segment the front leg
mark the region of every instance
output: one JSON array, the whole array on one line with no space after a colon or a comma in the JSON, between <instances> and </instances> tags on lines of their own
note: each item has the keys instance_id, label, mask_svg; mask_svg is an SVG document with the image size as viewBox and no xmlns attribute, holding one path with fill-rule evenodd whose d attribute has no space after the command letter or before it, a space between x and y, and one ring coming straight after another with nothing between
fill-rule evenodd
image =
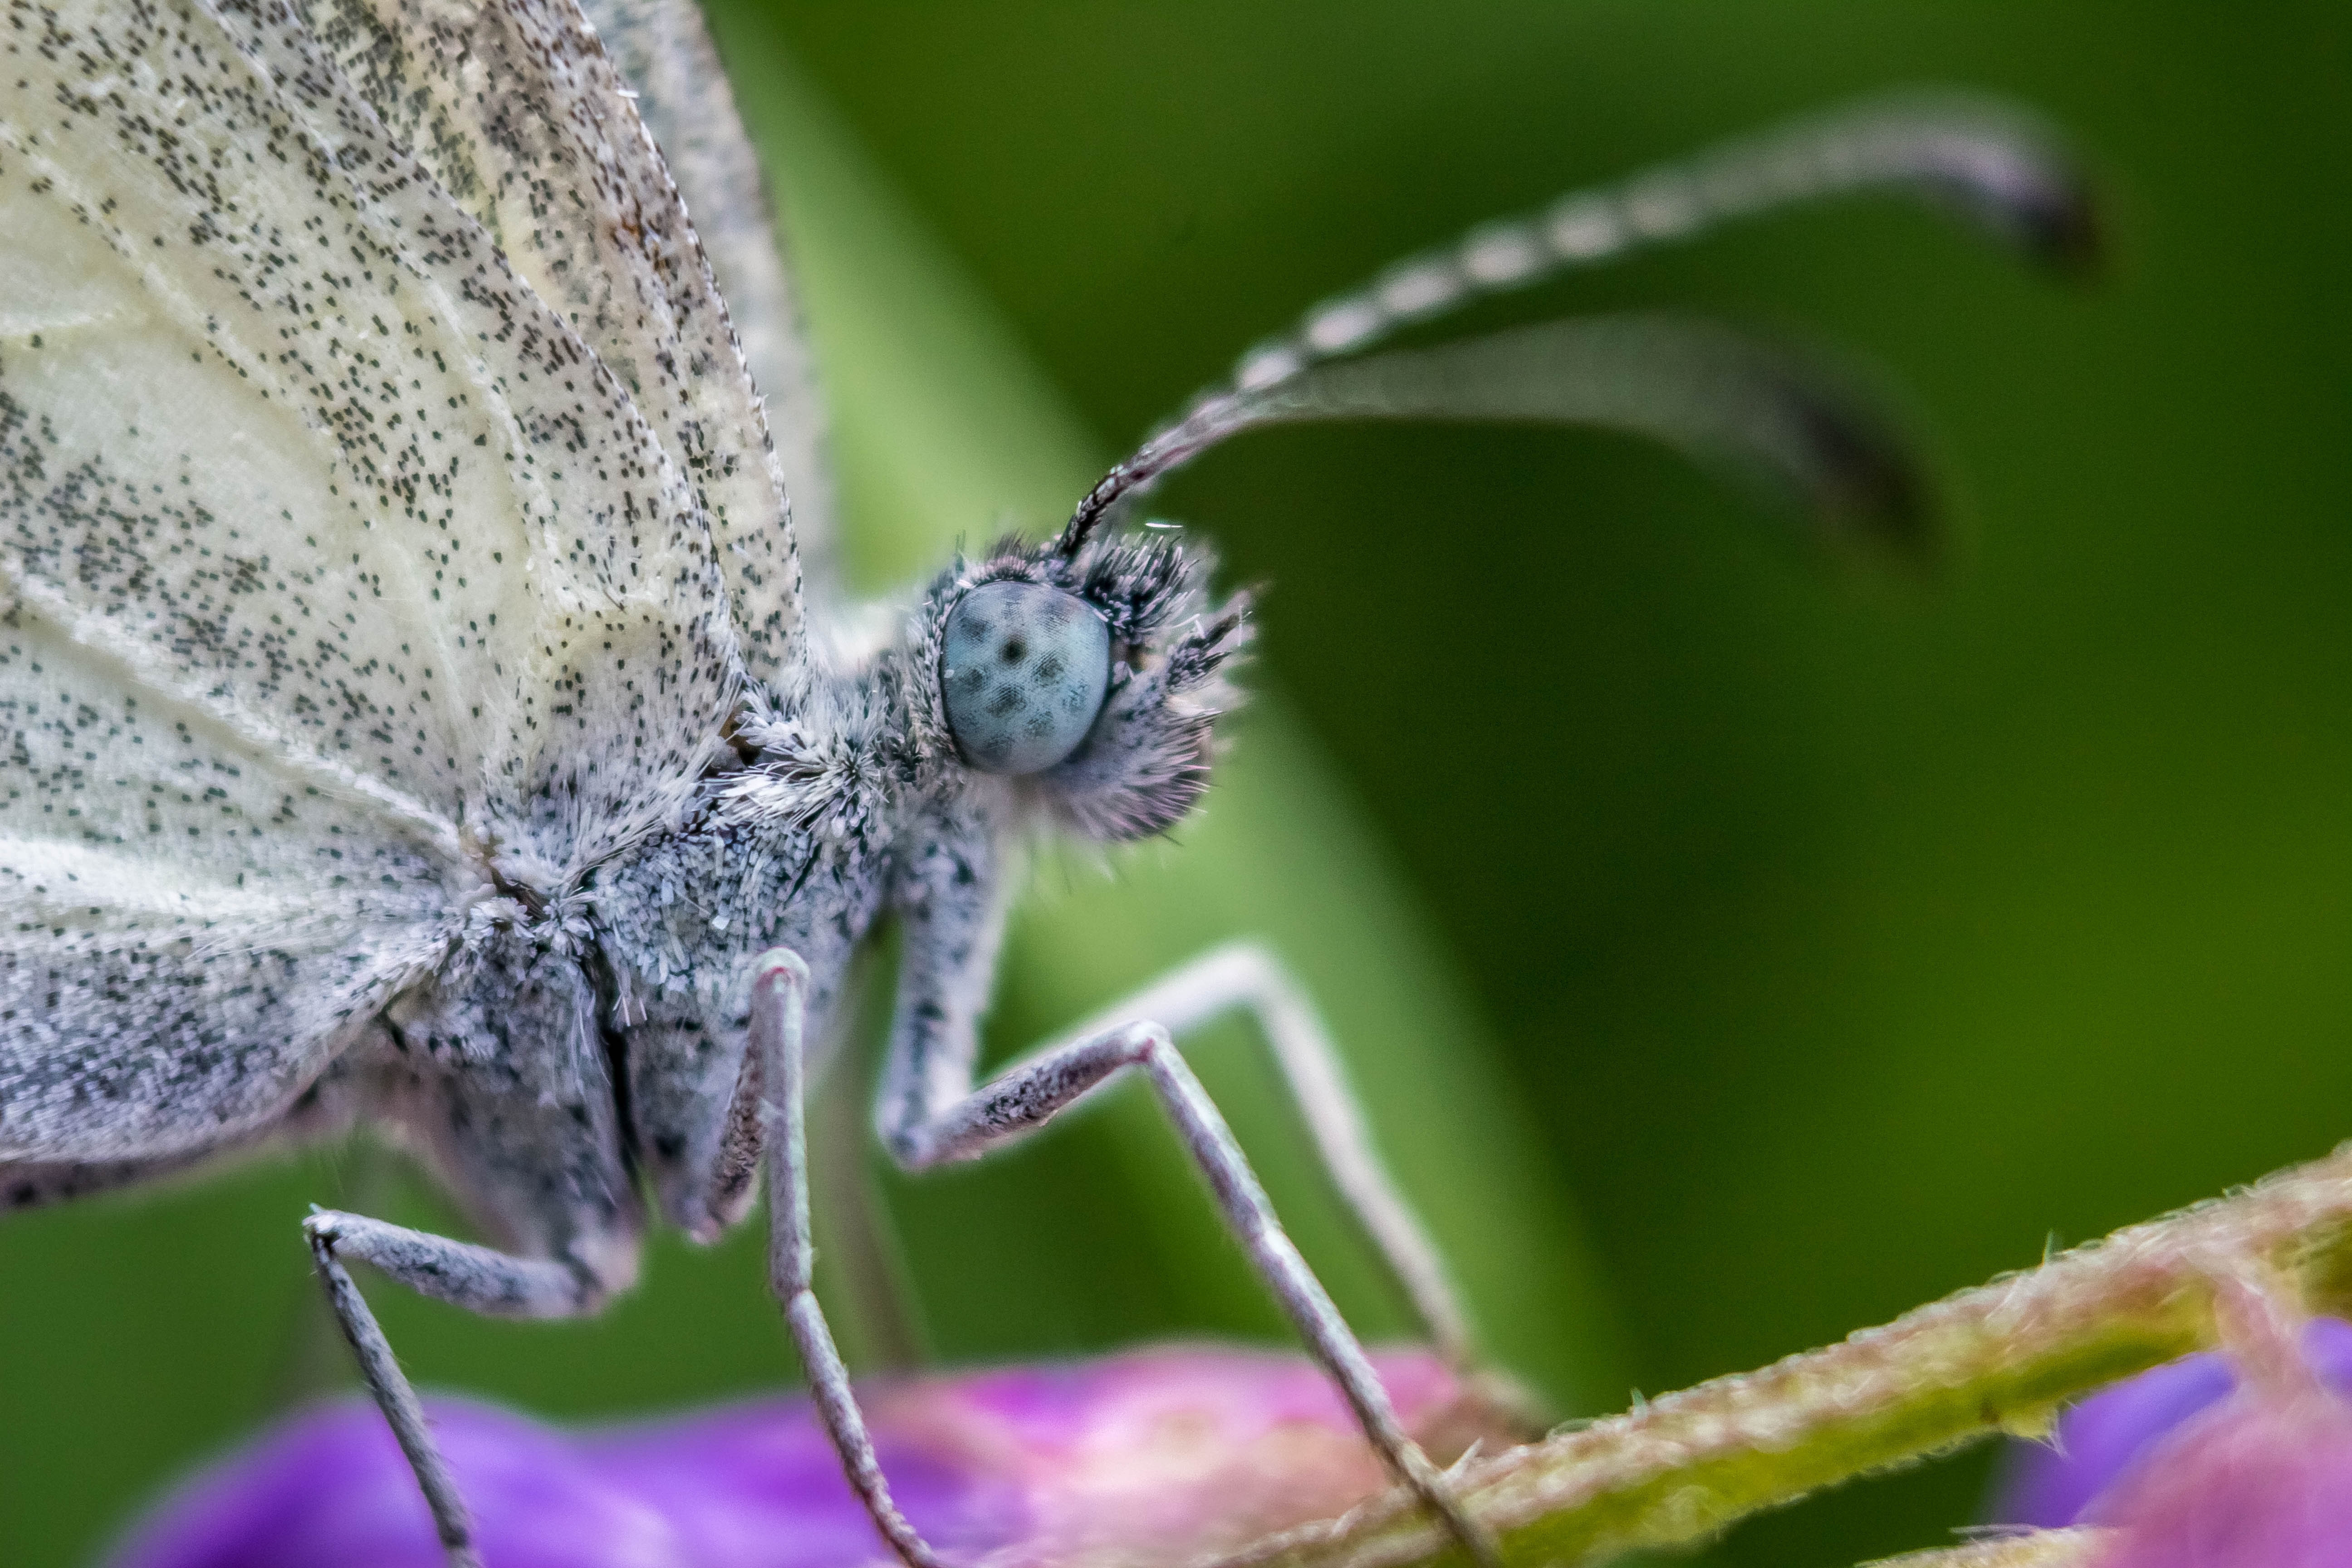
<instances>
[{"instance_id":1,"label":"front leg","mask_svg":"<svg viewBox=\"0 0 2352 1568\"><path fill-rule=\"evenodd\" d=\"M1387 1266L1441 1356L1459 1373L1475 1371L1477 1358L1469 1321L1440 1253L1374 1145L1342 1060L1305 987L1273 952L1255 942L1234 942L1208 952L1097 1013L1052 1043L1055 1047L1102 1035L1133 1019L1151 1019L1177 1039L1234 1009L1248 1012L1279 1069L1328 1177Z\"/></svg>"},{"instance_id":2,"label":"front leg","mask_svg":"<svg viewBox=\"0 0 2352 1568\"><path fill-rule=\"evenodd\" d=\"M1209 1185L1223 1220L1308 1347L1339 1387L1364 1431L1401 1481L1413 1489L1476 1561L1496 1568L1501 1560L1493 1541L1463 1510L1444 1475L1404 1431L1360 1342L1285 1231L1236 1139L1162 1026L1143 1021L1045 1050L896 1134L890 1143L911 1170L974 1158L1024 1137L1124 1068L1141 1069Z\"/></svg>"},{"instance_id":3,"label":"front leg","mask_svg":"<svg viewBox=\"0 0 2352 1568\"><path fill-rule=\"evenodd\" d=\"M877 1113L878 1134L902 1166L913 1171L974 1157L1024 1136L1114 1075L1131 1067L1144 1073L1211 1190L1223 1221L1310 1351L1334 1380L1374 1447L1399 1479L1414 1489L1477 1562L1499 1562L1493 1540L1464 1512L1444 1476L1404 1432L1359 1341L1283 1228L1243 1150L1163 1026L1185 1027L1238 1002L1258 1013L1328 1166L1449 1357L1465 1356L1467 1336L1434 1252L1371 1150L1328 1044L1303 995L1262 952L1241 948L1213 953L1133 1001L1149 1005L1088 1025L1081 1036L1046 1047L974 1091L978 1018L985 1003L1004 916L999 842L982 831L936 834L898 889L903 952L890 1051Z\"/></svg>"}]
</instances>

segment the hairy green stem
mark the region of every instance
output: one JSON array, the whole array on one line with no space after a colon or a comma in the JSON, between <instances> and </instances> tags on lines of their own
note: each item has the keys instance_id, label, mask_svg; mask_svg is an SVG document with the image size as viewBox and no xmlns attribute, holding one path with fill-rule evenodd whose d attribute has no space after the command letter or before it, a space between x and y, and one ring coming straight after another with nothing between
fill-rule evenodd
<instances>
[{"instance_id":1,"label":"hairy green stem","mask_svg":"<svg viewBox=\"0 0 2352 1568\"><path fill-rule=\"evenodd\" d=\"M2321 1161L2273 1175L2251 1189L2148 1223L1926 1307L1838 1343L1654 1400L1633 1411L1467 1466L1459 1479L1469 1511L1496 1532L1515 1563L1596 1563L1627 1551L1691 1546L1746 1516L1864 1473L1903 1464L1993 1432L2043 1433L2062 1404L2113 1381L2215 1342L2217 1284L2252 1279L2294 1292L2308 1309L2334 1309L2352 1294L2352 1143ZM1439 1558L1445 1545L1407 1497L1391 1494L1339 1521L1267 1539L1230 1561L1227 1568L1281 1563L1310 1568L1397 1568Z\"/></svg>"},{"instance_id":2,"label":"hairy green stem","mask_svg":"<svg viewBox=\"0 0 2352 1568\"><path fill-rule=\"evenodd\" d=\"M2042 1531L1981 1542L1953 1548L1912 1553L1867 1564L1864 1568L2092 1568L2101 1552L2112 1542L2113 1531L2085 1528Z\"/></svg>"}]
</instances>

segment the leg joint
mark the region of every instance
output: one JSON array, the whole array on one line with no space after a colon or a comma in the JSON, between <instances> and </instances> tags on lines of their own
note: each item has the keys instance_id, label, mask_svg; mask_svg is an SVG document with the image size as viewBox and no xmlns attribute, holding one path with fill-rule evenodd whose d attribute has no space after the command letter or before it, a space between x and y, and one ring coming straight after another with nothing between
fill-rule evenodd
<instances>
[{"instance_id":1,"label":"leg joint","mask_svg":"<svg viewBox=\"0 0 2352 1568\"><path fill-rule=\"evenodd\" d=\"M780 946L764 951L754 961L752 982L755 991L764 987L787 986L804 995L812 984L811 972L805 961L792 949Z\"/></svg>"}]
</instances>

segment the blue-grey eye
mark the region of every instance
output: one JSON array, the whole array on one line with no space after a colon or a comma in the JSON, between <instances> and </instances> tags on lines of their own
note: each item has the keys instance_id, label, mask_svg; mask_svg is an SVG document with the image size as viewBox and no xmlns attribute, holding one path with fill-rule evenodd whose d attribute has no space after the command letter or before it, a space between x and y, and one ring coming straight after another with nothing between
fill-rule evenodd
<instances>
[{"instance_id":1,"label":"blue-grey eye","mask_svg":"<svg viewBox=\"0 0 2352 1568\"><path fill-rule=\"evenodd\" d=\"M1109 677L1109 633L1104 618L1082 599L1054 587L1002 579L981 585L965 595L947 618L941 658L941 679L949 728L966 760L981 771L1014 775L1039 772L1065 759L1085 737L1101 709Z\"/></svg>"}]
</instances>

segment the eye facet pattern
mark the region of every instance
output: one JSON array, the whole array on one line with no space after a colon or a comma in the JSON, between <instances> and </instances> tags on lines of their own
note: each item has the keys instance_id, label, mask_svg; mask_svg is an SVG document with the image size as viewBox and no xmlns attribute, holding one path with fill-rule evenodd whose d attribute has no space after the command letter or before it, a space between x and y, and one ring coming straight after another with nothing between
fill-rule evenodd
<instances>
[{"instance_id":1,"label":"eye facet pattern","mask_svg":"<svg viewBox=\"0 0 2352 1568\"><path fill-rule=\"evenodd\" d=\"M967 763L982 772L1023 775L1045 770L1067 757L1086 736L1102 708L1109 676L1109 628L1100 614L1074 595L1042 584L1001 579L968 592L948 616L942 647L940 673L949 727Z\"/></svg>"}]
</instances>

